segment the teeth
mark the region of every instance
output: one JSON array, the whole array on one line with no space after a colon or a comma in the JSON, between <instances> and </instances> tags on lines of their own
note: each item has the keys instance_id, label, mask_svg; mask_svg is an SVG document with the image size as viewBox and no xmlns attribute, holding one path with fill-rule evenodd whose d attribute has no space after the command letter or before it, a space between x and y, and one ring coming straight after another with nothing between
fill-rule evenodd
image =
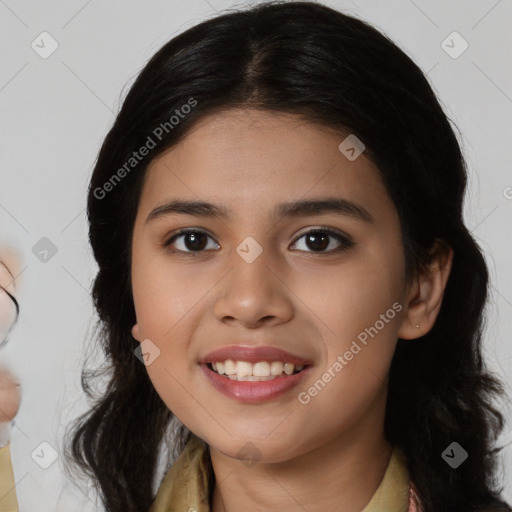
<instances>
[{"instance_id":1,"label":"teeth","mask_svg":"<svg viewBox=\"0 0 512 512\"><path fill-rule=\"evenodd\" d=\"M283 374L283 370L286 375L291 375L300 371L304 368L304 365L295 365L291 363L278 361L269 362L267 361L261 361L253 364L246 361L236 361L229 359L223 362L215 362L211 363L214 371L220 375L224 375L232 380L256 381L271 380Z\"/></svg>"},{"instance_id":2,"label":"teeth","mask_svg":"<svg viewBox=\"0 0 512 512\"><path fill-rule=\"evenodd\" d=\"M236 372L236 364L233 360L229 360L229 359L225 361L224 366L224 370L226 375L234 375Z\"/></svg>"},{"instance_id":3,"label":"teeth","mask_svg":"<svg viewBox=\"0 0 512 512\"><path fill-rule=\"evenodd\" d=\"M236 366L236 373L237 377L244 377L253 375L253 366L251 363L243 361L237 361Z\"/></svg>"},{"instance_id":4,"label":"teeth","mask_svg":"<svg viewBox=\"0 0 512 512\"><path fill-rule=\"evenodd\" d=\"M284 368L284 372L289 375L291 375L292 374L294 369L294 365L290 363L285 363Z\"/></svg>"},{"instance_id":5,"label":"teeth","mask_svg":"<svg viewBox=\"0 0 512 512\"><path fill-rule=\"evenodd\" d=\"M252 365L252 375L260 377L266 377L270 376L270 363L269 363L265 361L261 361L263 362L259 362Z\"/></svg>"},{"instance_id":6,"label":"teeth","mask_svg":"<svg viewBox=\"0 0 512 512\"><path fill-rule=\"evenodd\" d=\"M270 368L271 374L275 376L280 375L282 374L283 370L283 363L279 361L275 361L271 363Z\"/></svg>"}]
</instances>

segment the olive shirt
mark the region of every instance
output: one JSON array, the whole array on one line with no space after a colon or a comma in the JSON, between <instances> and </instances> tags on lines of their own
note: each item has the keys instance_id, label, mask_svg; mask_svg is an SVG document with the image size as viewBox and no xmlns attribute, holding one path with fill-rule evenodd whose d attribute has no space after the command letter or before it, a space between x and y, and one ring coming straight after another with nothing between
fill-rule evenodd
<instances>
[{"instance_id":1,"label":"olive shirt","mask_svg":"<svg viewBox=\"0 0 512 512\"><path fill-rule=\"evenodd\" d=\"M190 438L182 452L163 479L154 502L149 512L169 512L173 511L188 512L211 512L208 499L210 479L209 455L206 443L192 433ZM407 469L400 452L395 448L392 453L389 463L382 481L368 504L362 512L420 512L414 505L412 501L412 493L409 486L409 477ZM0 449L0 512L18 512L18 508L9 448L9 444Z\"/></svg>"},{"instance_id":2,"label":"olive shirt","mask_svg":"<svg viewBox=\"0 0 512 512\"><path fill-rule=\"evenodd\" d=\"M196 512L211 512L208 496L209 484L209 456L206 443L192 433L190 438L183 451L163 479L155 500L149 512L169 512L173 511ZM404 461L399 450L394 448L389 463L382 481L368 504L362 512L421 512L415 506L412 499L413 492L409 486L409 475Z\"/></svg>"},{"instance_id":3,"label":"olive shirt","mask_svg":"<svg viewBox=\"0 0 512 512\"><path fill-rule=\"evenodd\" d=\"M8 442L6 446L0 448L0 512L18 512L18 504L15 487L15 483L11 461L10 452L10 442Z\"/></svg>"}]
</instances>

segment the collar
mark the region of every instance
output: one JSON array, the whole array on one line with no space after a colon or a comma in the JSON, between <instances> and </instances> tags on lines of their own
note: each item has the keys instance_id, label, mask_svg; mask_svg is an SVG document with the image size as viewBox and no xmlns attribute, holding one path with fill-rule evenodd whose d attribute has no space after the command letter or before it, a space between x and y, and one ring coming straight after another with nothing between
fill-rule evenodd
<instances>
[{"instance_id":1,"label":"collar","mask_svg":"<svg viewBox=\"0 0 512 512\"><path fill-rule=\"evenodd\" d=\"M212 512L209 505L210 485L212 481L212 472L208 446L203 440L192 434L184 449L163 479L154 502L151 507L149 512L170 512L176 510L194 512ZM409 475L402 452L394 446L389 463L382 481L368 504L362 512L407 512L409 508Z\"/></svg>"}]
</instances>

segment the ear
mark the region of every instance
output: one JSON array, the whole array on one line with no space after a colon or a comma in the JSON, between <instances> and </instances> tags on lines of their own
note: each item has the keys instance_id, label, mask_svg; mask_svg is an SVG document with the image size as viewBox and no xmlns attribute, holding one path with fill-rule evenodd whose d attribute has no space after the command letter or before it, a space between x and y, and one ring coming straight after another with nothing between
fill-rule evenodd
<instances>
[{"instance_id":1,"label":"ear","mask_svg":"<svg viewBox=\"0 0 512 512\"><path fill-rule=\"evenodd\" d=\"M444 293L451 269L453 258L453 249L437 241L432 248L430 262L413 280L409 288L406 307L398 335L401 339L417 339L430 331L434 324L440 310Z\"/></svg>"},{"instance_id":2,"label":"ear","mask_svg":"<svg viewBox=\"0 0 512 512\"><path fill-rule=\"evenodd\" d=\"M133 338L140 342L140 336L138 324L137 323L132 327L131 331Z\"/></svg>"}]
</instances>

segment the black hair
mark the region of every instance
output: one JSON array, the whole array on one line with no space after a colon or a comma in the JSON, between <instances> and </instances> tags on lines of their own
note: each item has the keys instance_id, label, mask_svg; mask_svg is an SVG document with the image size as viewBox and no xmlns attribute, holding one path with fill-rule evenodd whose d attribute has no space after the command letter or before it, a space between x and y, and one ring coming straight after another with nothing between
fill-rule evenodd
<instances>
[{"instance_id":1,"label":"black hair","mask_svg":"<svg viewBox=\"0 0 512 512\"><path fill-rule=\"evenodd\" d=\"M366 146L365 155L376 164L401 220L407 276L412 276L431 261L433 247L451 247L455 254L440 313L431 331L412 343L399 339L390 370L385 426L386 439L403 450L424 512L481 510L486 506L504 504L499 499L495 442L503 426L503 418L492 401L503 392L501 383L485 369L481 347L484 313L488 290L488 272L482 252L463 222L463 203L467 177L466 165L454 132L431 86L418 66L386 36L367 23L315 2L270 2L218 15L189 29L169 41L150 59L131 87L99 153L88 190L89 239L99 268L94 282L93 297L101 328L99 335L109 371L109 385L90 410L76 421L70 448L75 461L96 483L108 512L147 511L154 498L152 488L159 449L173 415L155 391L144 367L133 353L138 344L129 333L136 320L130 281L132 232L145 172L152 159L184 138L193 125L207 114L234 108L249 108L295 114L306 120L356 135ZM469 452L468 460L453 470L440 455L454 440ZM147 143L150 136L155 144L149 157L126 167L134 152ZM83 373L84 388L91 396L89 382L96 374ZM186 438L182 431L175 444L182 448Z\"/></svg>"}]
</instances>

